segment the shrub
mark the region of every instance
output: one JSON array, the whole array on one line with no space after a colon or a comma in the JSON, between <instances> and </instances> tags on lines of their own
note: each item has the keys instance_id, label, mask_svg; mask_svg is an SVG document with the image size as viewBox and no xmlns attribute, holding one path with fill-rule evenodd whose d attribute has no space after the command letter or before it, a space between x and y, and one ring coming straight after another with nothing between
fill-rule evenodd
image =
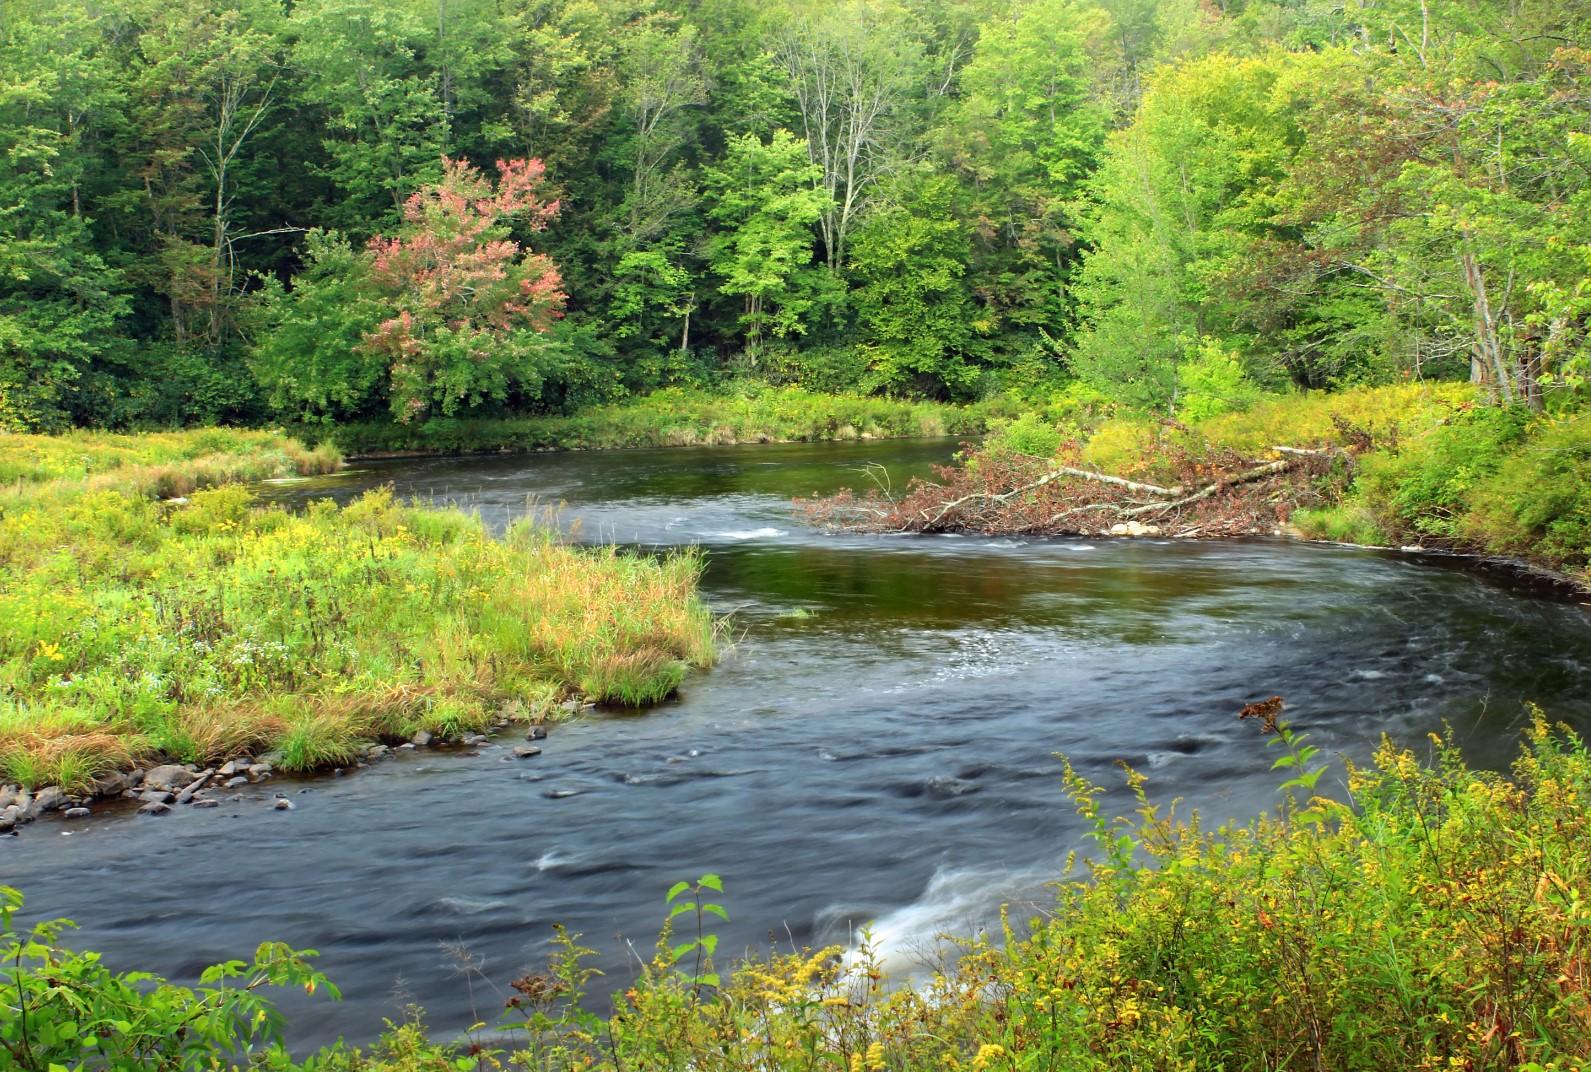
<instances>
[{"instance_id":1,"label":"shrub","mask_svg":"<svg viewBox=\"0 0 1591 1072\"><path fill-rule=\"evenodd\" d=\"M1054 457L1063 442L1062 433L1036 413L1031 412L999 425L986 444L988 449L997 450L1043 458Z\"/></svg>"}]
</instances>

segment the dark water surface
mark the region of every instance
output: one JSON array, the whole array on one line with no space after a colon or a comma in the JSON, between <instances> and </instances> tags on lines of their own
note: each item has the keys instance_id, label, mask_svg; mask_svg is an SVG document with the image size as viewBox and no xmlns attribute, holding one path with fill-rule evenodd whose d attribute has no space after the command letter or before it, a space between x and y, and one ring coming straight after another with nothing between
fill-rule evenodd
<instances>
[{"instance_id":1,"label":"dark water surface","mask_svg":"<svg viewBox=\"0 0 1591 1072\"><path fill-rule=\"evenodd\" d=\"M1068 850L1081 847L1079 824L1059 787L1059 751L1097 782L1119 785L1118 758L1144 768L1159 799L1181 797L1211 818L1246 817L1274 804L1273 753L1233 716L1243 702L1281 692L1293 718L1330 752L1364 757L1382 731L1412 743L1451 723L1475 762L1503 766L1513 754L1529 700L1582 730L1591 729L1591 619L1580 605L1536 597L1482 574L1420 565L1398 555L1276 542L1035 541L821 535L792 517L791 498L861 483L860 466L882 463L896 486L950 454L952 442L780 446L394 462L273 493L290 501L393 483L400 494L458 502L499 526L539 504L566 503L561 519L583 539L655 546L699 544L709 552L704 591L716 609L733 613L738 644L719 668L690 678L679 700L643 714L600 712L553 732L538 760L506 760L510 738L480 752L410 752L351 777L272 786L295 794L296 811L271 812L261 799L153 819L41 822L0 843L0 880L25 890L30 917L68 915L84 925L78 940L120 967L144 967L182 980L269 937L318 949L345 1002L289 998L297 1044L370 1037L409 1000L423 1003L442 1032L468 1024L472 999L449 945L485 962L473 1001L490 1018L508 978L544 962L553 923L563 921L601 951L610 986L629 978L634 950L649 954L668 884L713 869L724 875L733 923L722 928L725 949L842 941L869 921L901 962L937 931L985 925L1001 902L1041 903Z\"/></svg>"}]
</instances>

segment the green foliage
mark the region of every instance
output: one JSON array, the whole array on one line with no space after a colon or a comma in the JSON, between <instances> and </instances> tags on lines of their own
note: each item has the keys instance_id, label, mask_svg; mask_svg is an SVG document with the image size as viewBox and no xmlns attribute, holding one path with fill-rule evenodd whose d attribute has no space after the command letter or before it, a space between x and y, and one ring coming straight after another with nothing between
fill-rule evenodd
<instances>
[{"instance_id":1,"label":"green foliage","mask_svg":"<svg viewBox=\"0 0 1591 1072\"><path fill-rule=\"evenodd\" d=\"M824 212L827 196L813 184L822 174L818 167L808 162L804 146L789 131L779 130L766 142L751 133L729 141L722 167L707 170L704 179L714 204L708 215L722 228L709 253L712 269L721 279L719 292L743 299L739 323L744 332L747 351L755 355L764 338L804 334L809 314L834 301L834 287L827 272L810 264L814 239L813 226Z\"/></svg>"},{"instance_id":2,"label":"green foliage","mask_svg":"<svg viewBox=\"0 0 1591 1072\"><path fill-rule=\"evenodd\" d=\"M984 449L1009 452L1043 458L1054 457L1064 440L1061 431L1047 422L1037 413L1029 412L999 426L984 444Z\"/></svg>"},{"instance_id":3,"label":"green foliage","mask_svg":"<svg viewBox=\"0 0 1591 1072\"><path fill-rule=\"evenodd\" d=\"M1177 367L1177 413L1184 420L1199 421L1228 412L1246 410L1261 398L1261 391L1249 378L1237 358L1212 340L1205 340L1186 361Z\"/></svg>"},{"instance_id":4,"label":"green foliage","mask_svg":"<svg viewBox=\"0 0 1591 1072\"><path fill-rule=\"evenodd\" d=\"M871 387L968 398L979 373L965 352L975 333L973 305L965 282L967 233L950 213L954 186L947 178L922 178L901 180L890 187L888 202L878 207L857 232L850 252L850 268L859 285L853 299L871 369L866 382Z\"/></svg>"},{"instance_id":5,"label":"green foliage","mask_svg":"<svg viewBox=\"0 0 1591 1072\"><path fill-rule=\"evenodd\" d=\"M1384 530L1403 541L1431 541L1461 549L1518 556L1585 575L1591 567L1591 424L1582 416L1529 418L1519 409L1471 408L1419 437L1366 459L1351 504L1370 513Z\"/></svg>"},{"instance_id":6,"label":"green foliage","mask_svg":"<svg viewBox=\"0 0 1591 1072\"><path fill-rule=\"evenodd\" d=\"M311 231L306 240L305 265L294 278L290 292L273 280L261 288L257 313L259 340L252 354L252 370L272 409L286 418L314 422L359 417L385 389L389 370L379 356L361 344L384 316L371 284L368 258L335 233Z\"/></svg>"},{"instance_id":7,"label":"green foliage","mask_svg":"<svg viewBox=\"0 0 1591 1072\"><path fill-rule=\"evenodd\" d=\"M23 904L20 892L0 886L0 1022L0 1051L9 1066L27 1072L69 1068L155 1068L177 1070L213 1069L222 1060L254 1061L283 1060L283 1019L261 992L266 988L301 987L310 993L320 989L336 1000L338 991L311 963L316 954L272 942L260 945L251 961L232 960L205 969L197 989L179 986L145 972L115 972L104 965L98 953L73 951L61 945L61 935L72 925L63 919L40 923L22 933L14 921Z\"/></svg>"}]
</instances>

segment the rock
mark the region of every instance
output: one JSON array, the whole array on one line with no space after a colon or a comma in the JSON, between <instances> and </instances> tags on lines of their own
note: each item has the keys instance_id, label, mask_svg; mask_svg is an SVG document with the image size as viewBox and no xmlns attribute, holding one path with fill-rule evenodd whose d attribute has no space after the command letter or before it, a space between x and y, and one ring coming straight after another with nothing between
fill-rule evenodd
<instances>
[{"instance_id":1,"label":"rock","mask_svg":"<svg viewBox=\"0 0 1591 1072\"><path fill-rule=\"evenodd\" d=\"M141 795L141 791L134 788L127 788L119 794L123 799L138 799Z\"/></svg>"},{"instance_id":2,"label":"rock","mask_svg":"<svg viewBox=\"0 0 1591 1072\"><path fill-rule=\"evenodd\" d=\"M545 727L537 725L530 728L526 733L526 739L531 740L544 740L547 736L547 731Z\"/></svg>"},{"instance_id":3,"label":"rock","mask_svg":"<svg viewBox=\"0 0 1591 1072\"><path fill-rule=\"evenodd\" d=\"M224 787L229 789L248 784L249 778L239 775L230 778L224 783Z\"/></svg>"},{"instance_id":4,"label":"rock","mask_svg":"<svg viewBox=\"0 0 1591 1072\"><path fill-rule=\"evenodd\" d=\"M34 798L33 807L36 814L42 814L61 808L66 798L64 793L58 786L49 786L40 790Z\"/></svg>"},{"instance_id":5,"label":"rock","mask_svg":"<svg viewBox=\"0 0 1591 1072\"><path fill-rule=\"evenodd\" d=\"M366 749L366 756L370 759L378 759L386 755L390 750L386 745L380 744L375 744Z\"/></svg>"},{"instance_id":6,"label":"rock","mask_svg":"<svg viewBox=\"0 0 1591 1072\"><path fill-rule=\"evenodd\" d=\"M94 783L93 788L95 795L103 797L112 797L118 795L129 786L128 776L120 773L113 773L104 776Z\"/></svg>"},{"instance_id":7,"label":"rock","mask_svg":"<svg viewBox=\"0 0 1591 1072\"><path fill-rule=\"evenodd\" d=\"M541 754L541 748L534 746L515 746L512 751L516 758L524 759L534 757Z\"/></svg>"},{"instance_id":8,"label":"rock","mask_svg":"<svg viewBox=\"0 0 1591 1072\"><path fill-rule=\"evenodd\" d=\"M0 786L0 811L3 811L14 802L19 791L18 787L10 785Z\"/></svg>"},{"instance_id":9,"label":"rock","mask_svg":"<svg viewBox=\"0 0 1591 1072\"><path fill-rule=\"evenodd\" d=\"M9 831L22 822L21 815L21 808L14 803L0 810L0 831Z\"/></svg>"},{"instance_id":10,"label":"rock","mask_svg":"<svg viewBox=\"0 0 1591 1072\"><path fill-rule=\"evenodd\" d=\"M407 742L398 746L398 750L406 750L410 751L414 750L416 746L411 742Z\"/></svg>"},{"instance_id":11,"label":"rock","mask_svg":"<svg viewBox=\"0 0 1591 1072\"><path fill-rule=\"evenodd\" d=\"M145 803L154 803L169 804L174 798L174 794L167 791L151 789L146 789L140 795L139 799Z\"/></svg>"},{"instance_id":12,"label":"rock","mask_svg":"<svg viewBox=\"0 0 1591 1072\"><path fill-rule=\"evenodd\" d=\"M411 739L411 743L418 747L422 747L430 745L433 739L433 735L428 730L420 729Z\"/></svg>"},{"instance_id":13,"label":"rock","mask_svg":"<svg viewBox=\"0 0 1591 1072\"><path fill-rule=\"evenodd\" d=\"M192 801L193 808L213 808L219 806L219 801L208 798L197 798Z\"/></svg>"},{"instance_id":14,"label":"rock","mask_svg":"<svg viewBox=\"0 0 1591 1072\"><path fill-rule=\"evenodd\" d=\"M79 806L70 808L64 810L63 814L66 819L77 819L89 817L91 813L89 808Z\"/></svg>"},{"instance_id":15,"label":"rock","mask_svg":"<svg viewBox=\"0 0 1591 1072\"><path fill-rule=\"evenodd\" d=\"M237 760L229 760L220 767L217 772L221 776L229 778L243 770L248 768L248 764L243 764L241 768Z\"/></svg>"},{"instance_id":16,"label":"rock","mask_svg":"<svg viewBox=\"0 0 1591 1072\"><path fill-rule=\"evenodd\" d=\"M1134 537L1147 536L1158 536L1163 531L1157 526L1147 525L1134 520L1110 526L1109 535Z\"/></svg>"},{"instance_id":17,"label":"rock","mask_svg":"<svg viewBox=\"0 0 1591 1072\"><path fill-rule=\"evenodd\" d=\"M135 788L141 785L145 776L145 772L141 769L135 769L127 774L127 784L128 788Z\"/></svg>"},{"instance_id":18,"label":"rock","mask_svg":"<svg viewBox=\"0 0 1591 1072\"><path fill-rule=\"evenodd\" d=\"M274 750L260 756L252 762L259 764L263 764L269 767L279 764L282 760L282 752Z\"/></svg>"},{"instance_id":19,"label":"rock","mask_svg":"<svg viewBox=\"0 0 1591 1072\"><path fill-rule=\"evenodd\" d=\"M194 780L177 795L175 803L185 804L190 802L198 791L203 788L208 781L211 773L207 771Z\"/></svg>"},{"instance_id":20,"label":"rock","mask_svg":"<svg viewBox=\"0 0 1591 1072\"><path fill-rule=\"evenodd\" d=\"M195 771L188 766L175 764L165 764L154 768L145 773L143 783L147 788L158 790L170 790L175 791L185 787L192 781Z\"/></svg>"},{"instance_id":21,"label":"rock","mask_svg":"<svg viewBox=\"0 0 1591 1072\"><path fill-rule=\"evenodd\" d=\"M171 806L167 803L159 801L151 801L142 805L138 810L138 814L143 815L162 815L167 813L171 810Z\"/></svg>"},{"instance_id":22,"label":"rock","mask_svg":"<svg viewBox=\"0 0 1591 1072\"><path fill-rule=\"evenodd\" d=\"M294 809L294 805L292 801L284 797L279 797L274 800L273 805L274 810L283 811L289 811Z\"/></svg>"},{"instance_id":23,"label":"rock","mask_svg":"<svg viewBox=\"0 0 1591 1072\"><path fill-rule=\"evenodd\" d=\"M574 699L563 702L560 706L560 710L570 715L577 714L581 711L582 705L580 701Z\"/></svg>"}]
</instances>

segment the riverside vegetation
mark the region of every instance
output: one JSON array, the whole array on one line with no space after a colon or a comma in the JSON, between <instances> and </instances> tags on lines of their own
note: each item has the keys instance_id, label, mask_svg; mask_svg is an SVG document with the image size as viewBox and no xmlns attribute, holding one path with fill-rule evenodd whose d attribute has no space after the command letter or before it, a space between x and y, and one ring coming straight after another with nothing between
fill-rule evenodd
<instances>
[{"instance_id":1,"label":"riverside vegetation","mask_svg":"<svg viewBox=\"0 0 1591 1072\"><path fill-rule=\"evenodd\" d=\"M819 520L878 530L927 531L952 529L1025 534L1104 534L1134 525L1133 534L1180 536L1269 535L1287 529L1304 537L1374 545L1417 545L1517 559L1562 572L1581 586L1591 585L1591 415L1577 409L1535 415L1522 408L1486 406L1469 384L1407 385L1255 399L1173 419L1118 415L1069 397L1000 424L995 434L933 482L921 482L897 498L845 496L806 505Z\"/></svg>"},{"instance_id":2,"label":"riverside vegetation","mask_svg":"<svg viewBox=\"0 0 1591 1072\"><path fill-rule=\"evenodd\" d=\"M89 793L99 778L151 757L200 762L272 750L278 769L304 771L351 764L371 741L407 739L421 730L450 740L504 718L545 721L567 695L627 704L651 703L674 691L689 667L713 661L717 626L694 594L700 561L688 554L659 559L562 545L552 529L528 519L494 540L477 518L459 512L402 505L378 490L343 508L321 501L300 514L256 502L243 482L328 472L339 464L334 449L310 451L274 432L201 431L136 437L91 433L0 437L0 661L6 686L0 698L0 781Z\"/></svg>"},{"instance_id":3,"label":"riverside vegetation","mask_svg":"<svg viewBox=\"0 0 1591 1072\"><path fill-rule=\"evenodd\" d=\"M1274 816L1211 830L1195 819L1178 820L1151 801L1142 775L1126 772L1139 806L1133 816L1111 818L1100 805L1101 789L1067 769L1066 785L1081 815L1093 824L1094 849L1058 887L1053 911L990 938L969 939L927 976L893 985L869 950L791 950L732 965L719 963L711 923L723 913L723 883L713 874L672 889L658 950L602 1017L579 1004L590 973L576 936L564 935L548 973L521 977L501 1013L487 1013L460 1042L430 1042L417 1012L364 1052L339 1046L301 1061L288 1056L260 988L269 984L331 988L312 970L312 954L265 944L253 960L211 969L198 992L108 970L95 956L64 948L56 923L24 935L12 929L18 894L3 890L0 1052L27 1072L57 1067L263 1068L312 1072L468 1072L487 1069L668 1069L1013 1072L1030 1069L1272 1069L1573 1070L1591 1063L1591 859L1583 849L1590 832L1591 756L1582 740L1537 715L1510 777L1467 769L1450 738L1434 737L1428 762L1384 742L1369 768L1347 770L1346 801L1313 795L1325 769L1305 738L1279 719L1280 699L1247 708L1280 748L1284 801Z\"/></svg>"}]
</instances>

